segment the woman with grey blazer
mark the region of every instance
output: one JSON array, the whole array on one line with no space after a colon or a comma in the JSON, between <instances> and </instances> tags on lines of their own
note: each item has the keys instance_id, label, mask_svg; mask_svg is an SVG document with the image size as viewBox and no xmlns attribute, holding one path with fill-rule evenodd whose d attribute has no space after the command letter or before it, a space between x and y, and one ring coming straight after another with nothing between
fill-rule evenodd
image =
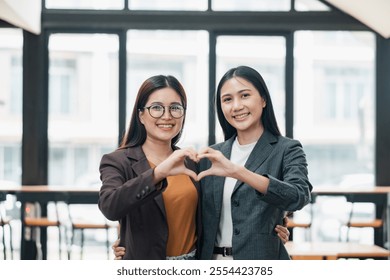
<instances>
[{"instance_id":1,"label":"woman with grey blazer","mask_svg":"<svg viewBox=\"0 0 390 280\"><path fill-rule=\"evenodd\" d=\"M312 186L309 180L305 154L299 141L281 136L274 113L270 95L262 76L255 70L246 66L241 66L229 70L222 78L216 91L216 107L219 121L225 135L225 142L204 149L198 153L201 173L197 177L201 180L202 196L202 217L203 233L201 243L201 259L289 259L289 255L274 229L277 224L282 224L286 211L295 211L301 209L310 202Z\"/></svg>"}]
</instances>

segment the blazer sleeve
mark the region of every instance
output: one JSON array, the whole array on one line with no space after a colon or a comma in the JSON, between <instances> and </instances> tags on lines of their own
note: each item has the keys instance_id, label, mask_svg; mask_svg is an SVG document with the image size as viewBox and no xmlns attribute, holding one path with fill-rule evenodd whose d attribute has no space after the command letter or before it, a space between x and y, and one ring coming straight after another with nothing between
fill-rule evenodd
<instances>
[{"instance_id":1,"label":"blazer sleeve","mask_svg":"<svg viewBox=\"0 0 390 280\"><path fill-rule=\"evenodd\" d=\"M153 180L153 169L151 168L146 169L143 173L136 175L132 170L128 159L124 155L123 158L117 154L112 153L103 156L100 165L100 178L102 182L102 186L99 193L99 198L98 207L108 220L118 220L126 215L133 209L143 204L159 194L166 186L166 179L157 185L154 185Z\"/></svg>"},{"instance_id":2,"label":"blazer sleeve","mask_svg":"<svg viewBox=\"0 0 390 280\"><path fill-rule=\"evenodd\" d=\"M300 142L296 140L289 139L285 144L284 152L281 160L282 162L282 178L278 178L269 174L262 174L268 177L270 181L267 193L264 195L259 192L257 193L261 195L263 200L280 208L287 211L295 211L301 209L310 202L311 196L312 186L308 178L308 173L306 157Z\"/></svg>"}]
</instances>

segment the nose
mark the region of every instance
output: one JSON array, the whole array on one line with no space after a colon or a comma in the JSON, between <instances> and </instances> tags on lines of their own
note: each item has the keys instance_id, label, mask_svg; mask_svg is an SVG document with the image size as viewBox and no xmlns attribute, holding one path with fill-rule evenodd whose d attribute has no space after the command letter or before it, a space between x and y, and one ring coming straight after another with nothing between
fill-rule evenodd
<instances>
[{"instance_id":1,"label":"nose","mask_svg":"<svg viewBox=\"0 0 390 280\"><path fill-rule=\"evenodd\" d=\"M240 98L234 98L233 103L233 109L237 111L238 110L242 109L243 106Z\"/></svg>"},{"instance_id":2,"label":"nose","mask_svg":"<svg viewBox=\"0 0 390 280\"><path fill-rule=\"evenodd\" d=\"M172 118L169 108L169 106L165 106L167 107L164 107L164 112L161 118L166 119L170 119Z\"/></svg>"}]
</instances>

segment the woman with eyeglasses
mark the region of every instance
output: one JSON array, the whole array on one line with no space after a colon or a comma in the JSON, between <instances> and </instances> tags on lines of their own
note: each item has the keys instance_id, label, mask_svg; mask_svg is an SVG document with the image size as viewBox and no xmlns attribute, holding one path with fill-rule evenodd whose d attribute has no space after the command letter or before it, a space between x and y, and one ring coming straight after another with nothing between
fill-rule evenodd
<instances>
[{"instance_id":1,"label":"woman with eyeglasses","mask_svg":"<svg viewBox=\"0 0 390 280\"><path fill-rule=\"evenodd\" d=\"M100 170L102 185L99 197L99 208L108 219L120 221L120 246L127 249L122 259L195 259L201 230L199 200L200 190L197 178L196 152L192 148L178 149L176 145L180 138L183 128L187 103L186 94L182 86L177 79L171 76L158 75L147 79L141 86L138 92L129 126L120 146L116 151L103 156L100 165Z\"/></svg>"}]
</instances>

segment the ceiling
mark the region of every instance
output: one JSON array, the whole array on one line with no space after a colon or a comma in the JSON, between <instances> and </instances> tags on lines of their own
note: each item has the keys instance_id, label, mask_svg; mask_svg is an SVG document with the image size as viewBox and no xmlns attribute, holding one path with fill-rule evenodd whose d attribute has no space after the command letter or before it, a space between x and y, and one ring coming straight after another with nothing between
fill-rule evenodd
<instances>
[{"instance_id":1,"label":"ceiling","mask_svg":"<svg viewBox=\"0 0 390 280\"><path fill-rule=\"evenodd\" d=\"M385 38L390 38L390 0L319 0L324 3L328 3L355 18ZM35 34L39 34L41 30L41 0L0 0L0 18L1 18L15 25L23 28Z\"/></svg>"},{"instance_id":2,"label":"ceiling","mask_svg":"<svg viewBox=\"0 0 390 280\"><path fill-rule=\"evenodd\" d=\"M355 18L385 38L390 38L390 0L325 0L322 2L326 2L348 14Z\"/></svg>"},{"instance_id":3,"label":"ceiling","mask_svg":"<svg viewBox=\"0 0 390 280\"><path fill-rule=\"evenodd\" d=\"M35 34L40 34L41 30L41 0L17 0L19 1L11 0L0 0L0 18L14 25L22 28L26 30Z\"/></svg>"}]
</instances>

